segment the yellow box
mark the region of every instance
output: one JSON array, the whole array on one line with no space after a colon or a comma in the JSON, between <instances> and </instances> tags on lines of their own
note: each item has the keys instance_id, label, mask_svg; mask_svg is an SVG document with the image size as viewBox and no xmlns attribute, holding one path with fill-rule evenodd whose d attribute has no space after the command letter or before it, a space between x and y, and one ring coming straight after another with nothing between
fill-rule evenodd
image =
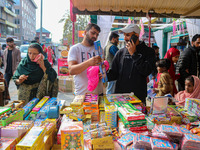
<instances>
[{"instance_id":1,"label":"yellow box","mask_svg":"<svg viewBox=\"0 0 200 150\"><path fill-rule=\"evenodd\" d=\"M110 150L114 150L114 147L113 138L110 136L101 138L93 139L91 143L92 143L93 149L94 150L98 150L96 149L100 150L109 149Z\"/></svg>"},{"instance_id":2,"label":"yellow box","mask_svg":"<svg viewBox=\"0 0 200 150\"><path fill-rule=\"evenodd\" d=\"M61 150L72 149L80 150L84 150L83 132L83 123L81 122L73 122L70 124L66 124L64 128L61 131Z\"/></svg>"},{"instance_id":3,"label":"yellow box","mask_svg":"<svg viewBox=\"0 0 200 150\"><path fill-rule=\"evenodd\" d=\"M55 143L51 149L52 150L61 150L61 145L56 144Z\"/></svg>"},{"instance_id":4,"label":"yellow box","mask_svg":"<svg viewBox=\"0 0 200 150\"><path fill-rule=\"evenodd\" d=\"M32 127L30 130L24 137L16 146L16 150L35 150L41 142L40 141L44 142L43 141L45 133L45 128L39 127Z\"/></svg>"}]
</instances>

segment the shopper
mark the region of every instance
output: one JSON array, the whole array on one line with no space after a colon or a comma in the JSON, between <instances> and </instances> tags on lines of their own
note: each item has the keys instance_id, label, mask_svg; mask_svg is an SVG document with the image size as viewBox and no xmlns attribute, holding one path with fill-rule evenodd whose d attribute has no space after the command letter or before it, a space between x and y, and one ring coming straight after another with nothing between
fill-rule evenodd
<instances>
[{"instance_id":1,"label":"shopper","mask_svg":"<svg viewBox=\"0 0 200 150\"><path fill-rule=\"evenodd\" d=\"M0 84L1 82L0 87L0 106L2 106L6 105L9 101L7 101L11 99L10 98L8 88L6 84L7 84L5 80L2 72L0 72Z\"/></svg>"},{"instance_id":2,"label":"shopper","mask_svg":"<svg viewBox=\"0 0 200 150\"><path fill-rule=\"evenodd\" d=\"M175 99L179 102L176 102L176 105L184 106L185 104L185 98L195 98L200 99L200 79L196 76L193 75L188 77L185 80L185 90L183 91L178 92L175 96Z\"/></svg>"},{"instance_id":3,"label":"shopper","mask_svg":"<svg viewBox=\"0 0 200 150\"><path fill-rule=\"evenodd\" d=\"M124 28L120 30L124 33L124 39L126 42L126 47L119 50L116 54L113 59L112 66L107 75L109 81L117 80L116 83L115 93L125 93L134 92L135 95L145 103L145 101L147 94L147 82L146 80L149 74L151 74L153 69L155 66L155 53L153 49L146 46L144 42L139 40L138 38L140 33L140 30L138 26L133 24L129 24ZM128 40L130 40L132 35L136 36L135 39L137 39L135 43L131 40L131 42Z\"/></svg>"},{"instance_id":4,"label":"shopper","mask_svg":"<svg viewBox=\"0 0 200 150\"><path fill-rule=\"evenodd\" d=\"M119 35L117 33L113 32L112 31L109 37L109 41L104 50L105 60L107 60L109 64L109 65L111 69L112 61L117 51L119 50L117 46L119 42ZM115 90L115 87L116 81L110 81L109 83L108 81L106 94L113 94Z\"/></svg>"},{"instance_id":5,"label":"shopper","mask_svg":"<svg viewBox=\"0 0 200 150\"><path fill-rule=\"evenodd\" d=\"M157 62L156 63L158 73L160 73L160 78L158 84L158 88L154 88L154 92L158 94L155 96L163 96L167 94L169 94L173 95L173 81L169 73L168 72L169 69L171 65L171 63L169 59L161 59Z\"/></svg>"},{"instance_id":6,"label":"shopper","mask_svg":"<svg viewBox=\"0 0 200 150\"><path fill-rule=\"evenodd\" d=\"M7 86L9 86L9 83L18 66L19 62L20 64L21 59L20 50L16 48L15 49L14 42L13 38L10 37L6 39L6 42L8 46L4 51L4 70L5 72L4 77L7 83Z\"/></svg>"},{"instance_id":7,"label":"shopper","mask_svg":"<svg viewBox=\"0 0 200 150\"><path fill-rule=\"evenodd\" d=\"M164 57L165 58L169 59L171 63L171 65L168 71L173 81L173 93L176 94L177 94L177 90L175 84L175 80L177 80L180 76L180 74L177 74L176 76L175 71L175 65L173 64L176 64L178 60L180 55L180 51L177 49L173 47L174 48L170 48L166 53Z\"/></svg>"},{"instance_id":8,"label":"shopper","mask_svg":"<svg viewBox=\"0 0 200 150\"><path fill-rule=\"evenodd\" d=\"M70 48L68 56L69 73L72 75L76 75L74 76L75 88L75 94L78 95L83 95L87 92L89 92L87 88L88 84L87 72L87 68L91 66L98 66L101 61L100 55L99 57L97 51L96 49L95 51L94 42L95 41L96 41L98 36L100 32L100 29L98 25L91 23L92 24L88 24L84 32L84 37L82 42L75 45ZM100 82L99 84L95 90L94 89L93 93L102 93L102 88L100 88Z\"/></svg>"},{"instance_id":9,"label":"shopper","mask_svg":"<svg viewBox=\"0 0 200 150\"><path fill-rule=\"evenodd\" d=\"M52 49L51 50L51 46L48 46L47 49L47 57L49 62L53 67L53 57L54 53Z\"/></svg>"},{"instance_id":10,"label":"shopper","mask_svg":"<svg viewBox=\"0 0 200 150\"><path fill-rule=\"evenodd\" d=\"M178 79L179 85L179 91L184 90L185 84L184 86L185 81L185 77L186 78L191 75L194 75L198 77L199 79L200 65L200 53L199 55L200 49L200 34L197 34L193 36L192 41L192 45L185 49L181 54L179 59L177 63L176 70L177 75L179 72L180 74L180 78Z\"/></svg>"},{"instance_id":11,"label":"shopper","mask_svg":"<svg viewBox=\"0 0 200 150\"><path fill-rule=\"evenodd\" d=\"M42 47L37 43L34 43L29 46L27 56L20 63L13 77L14 80L17 85L19 85L18 98L20 100L24 100L27 102L26 103L30 100L35 97L37 97L40 99L45 96L56 97L58 92L58 86L57 75L55 71L51 66L47 60L48 59L44 59Z\"/></svg>"}]
</instances>

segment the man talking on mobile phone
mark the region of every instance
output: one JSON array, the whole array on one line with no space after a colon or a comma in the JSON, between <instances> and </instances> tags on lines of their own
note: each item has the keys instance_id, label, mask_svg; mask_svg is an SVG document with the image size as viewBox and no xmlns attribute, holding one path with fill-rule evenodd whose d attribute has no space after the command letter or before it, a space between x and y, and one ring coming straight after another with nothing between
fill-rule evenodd
<instances>
[{"instance_id":1,"label":"man talking on mobile phone","mask_svg":"<svg viewBox=\"0 0 200 150\"><path fill-rule=\"evenodd\" d=\"M113 60L111 69L109 70L107 74L109 82L110 81L117 80L116 84L115 93L127 93L134 92L134 93L144 104L147 94L147 80L148 75L150 75L152 71L155 66L155 53L153 49L145 45L144 41L139 41L139 38L140 30L138 26L133 24L130 24L125 27L119 30L124 33L124 39L126 43L126 47L119 50L114 57Z\"/></svg>"}]
</instances>

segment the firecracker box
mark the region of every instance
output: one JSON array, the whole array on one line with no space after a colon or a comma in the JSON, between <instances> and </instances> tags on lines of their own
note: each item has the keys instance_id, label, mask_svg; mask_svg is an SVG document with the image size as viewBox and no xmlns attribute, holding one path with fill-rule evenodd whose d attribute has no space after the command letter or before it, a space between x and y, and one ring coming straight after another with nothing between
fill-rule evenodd
<instances>
[{"instance_id":1,"label":"firecracker box","mask_svg":"<svg viewBox=\"0 0 200 150\"><path fill-rule=\"evenodd\" d=\"M61 150L61 145L57 144L54 144L52 148L50 149L53 150Z\"/></svg>"},{"instance_id":2,"label":"firecracker box","mask_svg":"<svg viewBox=\"0 0 200 150\"><path fill-rule=\"evenodd\" d=\"M191 112L195 113L199 118L200 116L200 99L188 98L185 99L185 104L184 109L190 112Z\"/></svg>"},{"instance_id":3,"label":"firecracker box","mask_svg":"<svg viewBox=\"0 0 200 150\"><path fill-rule=\"evenodd\" d=\"M22 108L24 106L25 102L24 100L15 100L11 102L4 106L5 107L18 108Z\"/></svg>"},{"instance_id":4,"label":"firecracker box","mask_svg":"<svg viewBox=\"0 0 200 150\"><path fill-rule=\"evenodd\" d=\"M72 102L71 101L70 106L73 106L71 107L75 106L74 107L78 106L76 107L82 106L85 96L86 95L76 95Z\"/></svg>"},{"instance_id":5,"label":"firecracker box","mask_svg":"<svg viewBox=\"0 0 200 150\"><path fill-rule=\"evenodd\" d=\"M113 128L117 127L117 108L113 105L105 105L105 120L107 124L107 126L109 126Z\"/></svg>"},{"instance_id":6,"label":"firecracker box","mask_svg":"<svg viewBox=\"0 0 200 150\"><path fill-rule=\"evenodd\" d=\"M1 141L0 148L2 150L14 150L17 143L16 138L12 138L8 137L10 138L6 137L1 137Z\"/></svg>"},{"instance_id":7,"label":"firecracker box","mask_svg":"<svg viewBox=\"0 0 200 150\"><path fill-rule=\"evenodd\" d=\"M69 76L68 62L69 61L65 58L66 59L59 58L58 61L58 76Z\"/></svg>"},{"instance_id":8,"label":"firecracker box","mask_svg":"<svg viewBox=\"0 0 200 150\"><path fill-rule=\"evenodd\" d=\"M46 96L42 98L32 110L31 114L33 112L38 112L48 100L50 97L48 96Z\"/></svg>"},{"instance_id":9,"label":"firecracker box","mask_svg":"<svg viewBox=\"0 0 200 150\"><path fill-rule=\"evenodd\" d=\"M35 98L33 99L26 104L23 108L24 109L24 113L23 118L26 118L27 116L35 106L39 101L39 99L37 98Z\"/></svg>"},{"instance_id":10,"label":"firecracker box","mask_svg":"<svg viewBox=\"0 0 200 150\"><path fill-rule=\"evenodd\" d=\"M83 132L83 123L81 122L72 122L68 124L65 124L65 126L61 131L61 150L72 149L80 150L84 150Z\"/></svg>"},{"instance_id":11,"label":"firecracker box","mask_svg":"<svg viewBox=\"0 0 200 150\"><path fill-rule=\"evenodd\" d=\"M58 82L59 86L57 87L59 87L59 91L62 92L72 92L73 93L75 88L74 83L73 77L69 76L65 77L67 76L60 76L58 77L59 81Z\"/></svg>"},{"instance_id":12,"label":"firecracker box","mask_svg":"<svg viewBox=\"0 0 200 150\"><path fill-rule=\"evenodd\" d=\"M94 105L98 105L98 98L99 100L98 94L92 93L86 93L84 98L83 105L87 105L85 106L93 104Z\"/></svg>"},{"instance_id":13,"label":"firecracker box","mask_svg":"<svg viewBox=\"0 0 200 150\"><path fill-rule=\"evenodd\" d=\"M28 131L33 125L33 121L15 121L13 122L8 125L4 127L1 127L1 136L4 137L12 137L17 138L19 137Z\"/></svg>"},{"instance_id":14,"label":"firecracker box","mask_svg":"<svg viewBox=\"0 0 200 150\"><path fill-rule=\"evenodd\" d=\"M124 117L119 111L118 114L125 127L125 128L136 127L142 126L146 125L147 122L145 118L144 120L139 120L127 121Z\"/></svg>"},{"instance_id":15,"label":"firecracker box","mask_svg":"<svg viewBox=\"0 0 200 150\"><path fill-rule=\"evenodd\" d=\"M115 102L115 104L118 110L124 117L127 121L138 120L143 120L145 119L145 115L138 110L129 102L118 101L120 102Z\"/></svg>"},{"instance_id":16,"label":"firecracker box","mask_svg":"<svg viewBox=\"0 0 200 150\"><path fill-rule=\"evenodd\" d=\"M30 130L24 137L16 146L16 150L34 150L38 148L38 145L43 143L45 132L45 128L39 127L32 127Z\"/></svg>"},{"instance_id":17,"label":"firecracker box","mask_svg":"<svg viewBox=\"0 0 200 150\"><path fill-rule=\"evenodd\" d=\"M114 145L112 136L107 136L107 137L92 139L91 141L93 149L94 150L106 150L104 149L114 150Z\"/></svg>"}]
</instances>

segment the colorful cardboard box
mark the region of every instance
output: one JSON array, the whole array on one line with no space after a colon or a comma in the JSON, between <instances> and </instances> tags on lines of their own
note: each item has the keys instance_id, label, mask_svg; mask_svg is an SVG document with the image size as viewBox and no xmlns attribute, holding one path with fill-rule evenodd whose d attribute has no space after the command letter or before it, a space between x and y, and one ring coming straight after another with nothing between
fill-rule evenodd
<instances>
[{"instance_id":1,"label":"colorful cardboard box","mask_svg":"<svg viewBox=\"0 0 200 150\"><path fill-rule=\"evenodd\" d=\"M65 126L61 131L61 150L72 149L80 150L84 150L83 131L83 123L81 122L72 122L70 125L70 123L65 125Z\"/></svg>"},{"instance_id":2,"label":"colorful cardboard box","mask_svg":"<svg viewBox=\"0 0 200 150\"><path fill-rule=\"evenodd\" d=\"M58 82L59 86L59 91L62 92L72 92L73 94L75 86L74 85L73 77L69 76L59 76L58 80L59 78L59 84Z\"/></svg>"},{"instance_id":3,"label":"colorful cardboard box","mask_svg":"<svg viewBox=\"0 0 200 150\"><path fill-rule=\"evenodd\" d=\"M17 143L16 138L1 137L1 141L0 148L2 150L14 150Z\"/></svg>"},{"instance_id":4,"label":"colorful cardboard box","mask_svg":"<svg viewBox=\"0 0 200 150\"><path fill-rule=\"evenodd\" d=\"M39 127L32 127L30 130L24 137L16 146L16 150L34 150L38 148L39 145L40 147L40 141L42 145L45 133L45 128Z\"/></svg>"},{"instance_id":5,"label":"colorful cardboard box","mask_svg":"<svg viewBox=\"0 0 200 150\"><path fill-rule=\"evenodd\" d=\"M93 150L106 150L104 149L114 150L114 145L113 140L111 136L107 136L107 137L100 138L92 139L91 143L92 143Z\"/></svg>"},{"instance_id":6,"label":"colorful cardboard box","mask_svg":"<svg viewBox=\"0 0 200 150\"><path fill-rule=\"evenodd\" d=\"M187 97L185 101L185 105L184 109L190 112L191 112L195 113L199 118L200 116L200 99L188 98Z\"/></svg>"},{"instance_id":7,"label":"colorful cardboard box","mask_svg":"<svg viewBox=\"0 0 200 150\"><path fill-rule=\"evenodd\" d=\"M126 128L135 127L142 126L146 125L146 121L147 123L146 119L142 120L139 120L127 121L124 117L119 111L118 114L125 127Z\"/></svg>"},{"instance_id":8,"label":"colorful cardboard box","mask_svg":"<svg viewBox=\"0 0 200 150\"><path fill-rule=\"evenodd\" d=\"M113 105L105 105L105 120L107 124L107 126L113 127L113 128L117 127L117 108Z\"/></svg>"},{"instance_id":9,"label":"colorful cardboard box","mask_svg":"<svg viewBox=\"0 0 200 150\"><path fill-rule=\"evenodd\" d=\"M138 120L143 120L145 119L145 115L138 110L129 102L118 101L120 102L115 102L115 104L118 110L124 117L127 121Z\"/></svg>"}]
</instances>

